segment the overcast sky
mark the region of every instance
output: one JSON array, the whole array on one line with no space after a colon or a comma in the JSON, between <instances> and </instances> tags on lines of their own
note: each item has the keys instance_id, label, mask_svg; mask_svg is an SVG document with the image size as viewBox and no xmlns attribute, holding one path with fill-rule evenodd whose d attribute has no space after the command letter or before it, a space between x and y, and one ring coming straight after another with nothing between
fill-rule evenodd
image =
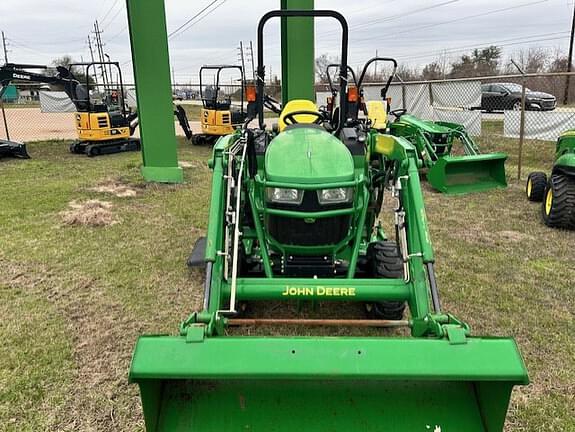
<instances>
[{"instance_id":1,"label":"overcast sky","mask_svg":"<svg viewBox=\"0 0 575 432\"><path fill-rule=\"evenodd\" d=\"M567 50L574 1L561 0L316 0L316 8L334 9L344 14L350 24L350 63L356 68L377 51L380 55L391 56L411 66L420 66L435 59L442 53L454 58L471 49L492 44L501 46L507 56L521 48L537 46L550 50ZM9 62L45 64L67 53L77 60L90 58L87 40L97 18L103 31L104 51L123 64L127 82L132 78L125 0L70 1L40 0L0 1L0 28L7 36ZM197 69L204 63L237 63L239 40L255 42L257 21L268 10L279 7L280 0L219 0L169 40L171 63L177 83L197 82ZM168 33L172 32L210 4L213 0L166 0ZM316 25L316 55L324 53L335 55L339 50L339 34L336 24L321 19ZM278 20L268 26L266 45L266 60L275 75L280 69Z\"/></svg>"}]
</instances>

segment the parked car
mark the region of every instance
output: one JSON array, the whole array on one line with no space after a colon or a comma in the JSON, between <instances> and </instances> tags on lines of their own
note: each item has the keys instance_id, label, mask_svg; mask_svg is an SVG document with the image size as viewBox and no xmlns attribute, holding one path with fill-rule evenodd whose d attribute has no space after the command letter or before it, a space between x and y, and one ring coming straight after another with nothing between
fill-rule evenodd
<instances>
[{"instance_id":1,"label":"parked car","mask_svg":"<svg viewBox=\"0 0 575 432\"><path fill-rule=\"evenodd\" d=\"M514 83L490 83L482 85L482 90L481 109L485 111L521 110L522 85ZM550 111L555 109L557 104L555 96L547 93L532 91L526 87L525 100L526 109L534 111Z\"/></svg>"}]
</instances>

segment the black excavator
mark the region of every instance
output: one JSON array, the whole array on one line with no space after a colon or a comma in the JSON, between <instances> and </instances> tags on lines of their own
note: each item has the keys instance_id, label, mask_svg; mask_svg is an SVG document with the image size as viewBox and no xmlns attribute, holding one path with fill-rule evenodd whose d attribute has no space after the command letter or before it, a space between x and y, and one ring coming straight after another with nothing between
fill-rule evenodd
<instances>
[{"instance_id":1,"label":"black excavator","mask_svg":"<svg viewBox=\"0 0 575 432\"><path fill-rule=\"evenodd\" d=\"M75 153L81 153L92 156L130 151L137 151L141 149L140 139L132 137L138 124L138 113L129 109L126 104L124 86L119 62L91 62L89 63L75 63L65 67L59 65L56 69L58 74L51 76L29 71L31 69L47 69L47 66L13 64L9 63L0 68L0 97L8 85L14 80L43 83L60 86L70 99L76 108L75 123L78 139L70 145L70 152ZM108 84L104 86L105 90L101 95L90 91L94 84L90 80L91 73L95 73L97 67L110 69L115 68L117 72L118 82L114 84ZM192 132L185 111L182 107L177 106L174 112L188 140L192 138ZM81 83L74 75L73 70L78 68L84 68L85 82Z\"/></svg>"}]
</instances>

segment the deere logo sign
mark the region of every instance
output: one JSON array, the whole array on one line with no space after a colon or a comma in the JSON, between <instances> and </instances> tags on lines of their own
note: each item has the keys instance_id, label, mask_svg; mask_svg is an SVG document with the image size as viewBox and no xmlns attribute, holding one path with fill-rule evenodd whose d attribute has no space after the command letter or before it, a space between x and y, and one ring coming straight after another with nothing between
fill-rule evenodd
<instances>
[{"instance_id":1,"label":"deere logo sign","mask_svg":"<svg viewBox=\"0 0 575 432\"><path fill-rule=\"evenodd\" d=\"M356 294L356 288L338 287L326 287L322 286L312 287L304 287L286 286L281 296L292 297L320 297L324 296L329 297L333 296L340 297L354 297Z\"/></svg>"}]
</instances>

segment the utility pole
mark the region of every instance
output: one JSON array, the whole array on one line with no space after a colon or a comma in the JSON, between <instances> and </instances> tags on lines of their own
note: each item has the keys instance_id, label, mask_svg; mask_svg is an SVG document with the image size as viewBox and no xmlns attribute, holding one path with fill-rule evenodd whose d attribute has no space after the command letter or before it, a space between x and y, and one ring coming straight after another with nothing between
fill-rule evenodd
<instances>
[{"instance_id":1,"label":"utility pole","mask_svg":"<svg viewBox=\"0 0 575 432\"><path fill-rule=\"evenodd\" d=\"M253 43L251 39L250 41L250 54L252 69L252 73L254 81L255 81L256 77L255 63L254 56L253 47Z\"/></svg>"},{"instance_id":2,"label":"utility pole","mask_svg":"<svg viewBox=\"0 0 575 432\"><path fill-rule=\"evenodd\" d=\"M378 78L377 62L376 60L374 67L375 68L374 73L374 81L377 82ZM376 48L375 56L378 57L378 51Z\"/></svg>"},{"instance_id":3,"label":"utility pole","mask_svg":"<svg viewBox=\"0 0 575 432\"><path fill-rule=\"evenodd\" d=\"M567 71L568 73L572 71L573 48L575 33L575 3L574 5L573 16L572 21L569 50L568 58ZM568 104L569 97L570 79L570 75L567 75L566 79L566 83L563 103L566 105Z\"/></svg>"},{"instance_id":4,"label":"utility pole","mask_svg":"<svg viewBox=\"0 0 575 432\"><path fill-rule=\"evenodd\" d=\"M240 57L241 57L242 73L242 81L246 80L245 79L245 61L244 54L243 43L241 40L239 43Z\"/></svg>"},{"instance_id":5,"label":"utility pole","mask_svg":"<svg viewBox=\"0 0 575 432\"><path fill-rule=\"evenodd\" d=\"M95 61L93 47L92 48L92 43L90 35L88 35L88 43L91 59L92 63L93 62ZM97 87L98 82L97 75L98 74L94 74L94 80Z\"/></svg>"},{"instance_id":6,"label":"utility pole","mask_svg":"<svg viewBox=\"0 0 575 432\"><path fill-rule=\"evenodd\" d=\"M89 35L88 38L88 44L91 57L91 61L94 62L94 54L91 41L91 37Z\"/></svg>"},{"instance_id":7,"label":"utility pole","mask_svg":"<svg viewBox=\"0 0 575 432\"><path fill-rule=\"evenodd\" d=\"M97 19L94 24L94 31L96 38L96 47L98 56L100 62L104 62L103 45L101 39L101 35L102 31L99 29L99 25ZM107 70L102 64L100 67L105 88L107 87L108 83Z\"/></svg>"},{"instance_id":8,"label":"utility pole","mask_svg":"<svg viewBox=\"0 0 575 432\"><path fill-rule=\"evenodd\" d=\"M5 63L8 63L8 52L7 48L5 35L4 31L1 32L2 38L2 42L4 54L4 57Z\"/></svg>"}]
</instances>

